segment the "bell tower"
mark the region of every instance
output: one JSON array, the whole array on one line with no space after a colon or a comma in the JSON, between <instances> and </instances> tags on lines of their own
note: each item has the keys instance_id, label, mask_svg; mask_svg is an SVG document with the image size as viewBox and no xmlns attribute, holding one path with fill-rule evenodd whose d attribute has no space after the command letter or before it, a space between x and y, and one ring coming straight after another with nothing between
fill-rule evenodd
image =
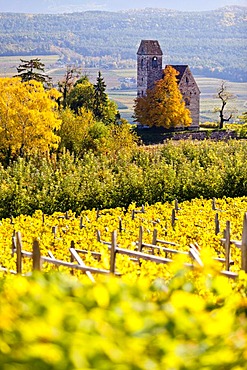
<instances>
[{"instance_id":1,"label":"bell tower","mask_svg":"<svg viewBox=\"0 0 247 370\"><path fill-rule=\"evenodd\" d=\"M137 53L137 95L142 96L146 95L146 91L153 88L156 81L162 79L163 74L162 63L162 56L163 54L158 41L156 40L142 40Z\"/></svg>"}]
</instances>

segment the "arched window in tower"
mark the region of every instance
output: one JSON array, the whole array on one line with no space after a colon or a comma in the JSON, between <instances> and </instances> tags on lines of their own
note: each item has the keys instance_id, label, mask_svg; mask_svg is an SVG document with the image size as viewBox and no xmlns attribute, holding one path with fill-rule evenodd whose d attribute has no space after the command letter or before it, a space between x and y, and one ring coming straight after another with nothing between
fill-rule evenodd
<instances>
[{"instance_id":1,"label":"arched window in tower","mask_svg":"<svg viewBox=\"0 0 247 370\"><path fill-rule=\"evenodd\" d=\"M144 67L144 61L145 60L141 59L141 69L145 68Z\"/></svg>"},{"instance_id":2,"label":"arched window in tower","mask_svg":"<svg viewBox=\"0 0 247 370\"><path fill-rule=\"evenodd\" d=\"M190 97L185 97L184 102L185 100L185 105L186 107L190 106Z\"/></svg>"},{"instance_id":3,"label":"arched window in tower","mask_svg":"<svg viewBox=\"0 0 247 370\"><path fill-rule=\"evenodd\" d=\"M152 68L157 68L158 66L158 61L157 57L153 57L152 60Z\"/></svg>"}]
</instances>

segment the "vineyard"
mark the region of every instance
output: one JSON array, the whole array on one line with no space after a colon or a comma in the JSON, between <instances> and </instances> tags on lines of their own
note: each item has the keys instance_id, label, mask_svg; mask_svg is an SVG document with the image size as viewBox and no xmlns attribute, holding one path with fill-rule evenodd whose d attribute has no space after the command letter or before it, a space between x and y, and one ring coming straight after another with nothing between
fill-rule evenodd
<instances>
[{"instance_id":1,"label":"vineyard","mask_svg":"<svg viewBox=\"0 0 247 370\"><path fill-rule=\"evenodd\" d=\"M121 276L129 276L133 280L146 275L151 280L161 276L169 277L169 263L175 254L184 258L184 263L190 264L191 259L196 261L198 265L203 265L200 255L206 254L222 264L222 268L238 273L241 268L247 271L245 259L246 249L241 250L241 241L243 237L243 216L247 207L247 198L242 198L229 198L214 200L195 199L190 202L183 202L179 206L178 202L143 206L136 209L136 204L131 204L128 209L122 208L100 210L83 211L79 217L70 211L65 213L55 213L49 216L37 210L33 216L26 216L22 215L14 218L2 220L1 227L1 252L2 257L1 266L7 270L15 270L17 245L20 245L22 250L27 251L26 256L30 257L34 241L37 243L42 256L66 262L71 262L71 249L80 252L89 268L98 268L105 271L112 272L118 271ZM135 252L156 254L161 259L153 259L165 266L154 266L148 262L142 260L145 256L135 256ZM32 269L32 263L27 258L23 264L23 270L20 266L17 272L26 273ZM114 267L110 266L113 262L112 249L117 247L122 249L117 258L114 256ZM43 270L48 271L52 268L50 264L44 263ZM226 246L226 231L229 235L228 250ZM121 251L126 249L134 251L128 254ZM73 271L79 278L82 273ZM193 253L197 251L198 259ZM60 266L59 270L67 270Z\"/></svg>"},{"instance_id":2,"label":"vineyard","mask_svg":"<svg viewBox=\"0 0 247 370\"><path fill-rule=\"evenodd\" d=\"M69 154L64 154L60 160L51 159L38 165L37 159L20 160L6 170L1 168L1 205L0 240L0 367L4 370L29 370L33 369L70 370L104 369L109 370L243 370L247 362L247 227L247 196L236 197L246 191L246 175L244 160L247 148L245 142L233 142L226 143L193 143L169 144L155 151L151 148L123 155L110 160L90 154L77 164ZM235 197L212 198L218 192L227 192ZM114 204L121 198L120 207L104 208L104 204ZM212 199L202 198L205 193ZM132 197L136 202L127 202ZM196 192L199 197L192 199ZM111 195L112 203L107 202ZM121 190L118 182L121 178Z\"/></svg>"},{"instance_id":3,"label":"vineyard","mask_svg":"<svg viewBox=\"0 0 247 370\"><path fill-rule=\"evenodd\" d=\"M9 219L2 219L0 229L1 273L6 276L1 281L0 365L4 369L31 369L34 363L36 369L196 369L243 369L246 363L247 323L246 310L247 275L241 270L241 243L243 231L243 219L247 206L247 197L210 200L197 199L180 203L158 203L141 207L132 204L127 208L84 211L77 217L73 212L55 213L49 216L37 211L31 216L22 215ZM50 273L41 275L37 271L29 276L32 269L40 269L41 265L33 264L30 257L34 250L32 245L38 245L43 258L41 271ZM229 267L234 280L221 275L226 265L226 229L230 240ZM16 248L19 243L23 250L21 272L18 266ZM112 246L115 242L115 252L130 250L130 254L117 253L112 271ZM196 252L189 253L192 245L199 250L196 258ZM49 262L64 261L65 266ZM13 276L10 272L15 272L19 269L20 274ZM111 272L117 275L113 279Z\"/></svg>"}]
</instances>

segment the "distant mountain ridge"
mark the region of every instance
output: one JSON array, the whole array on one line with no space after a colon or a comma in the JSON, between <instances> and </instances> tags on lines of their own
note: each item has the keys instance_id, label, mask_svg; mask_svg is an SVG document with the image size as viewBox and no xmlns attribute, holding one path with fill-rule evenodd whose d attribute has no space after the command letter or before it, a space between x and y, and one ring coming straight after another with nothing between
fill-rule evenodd
<instances>
[{"instance_id":1,"label":"distant mountain ridge","mask_svg":"<svg viewBox=\"0 0 247 370\"><path fill-rule=\"evenodd\" d=\"M196 73L238 81L247 81L246 45L247 25L246 27L247 7L234 6L221 8L213 11L193 12L184 12L172 10L151 8L118 12L96 11L90 11L62 14L34 14L12 13L0 13L0 55L38 55L58 53L62 62L81 62L95 59L109 66L116 64L121 60L136 60L136 51L141 39L158 39L164 53L164 64L189 64L192 70Z\"/></svg>"},{"instance_id":2,"label":"distant mountain ridge","mask_svg":"<svg viewBox=\"0 0 247 370\"><path fill-rule=\"evenodd\" d=\"M135 2L128 0L119 0L115 1L109 0L95 0L91 1L89 0L85 1L79 0L41 0L37 1L29 0L22 1L18 0L14 0L8 1L4 0L0 0L0 11L5 12L26 13L55 14L73 12L79 12L91 10L117 11L126 10L133 8L137 9L149 7L158 8L163 8L186 11L194 11L214 10L225 5L233 3L237 5L243 5L245 0L208 0L204 2L196 0L177 0L173 2L169 1L159 0L135 0Z\"/></svg>"}]
</instances>

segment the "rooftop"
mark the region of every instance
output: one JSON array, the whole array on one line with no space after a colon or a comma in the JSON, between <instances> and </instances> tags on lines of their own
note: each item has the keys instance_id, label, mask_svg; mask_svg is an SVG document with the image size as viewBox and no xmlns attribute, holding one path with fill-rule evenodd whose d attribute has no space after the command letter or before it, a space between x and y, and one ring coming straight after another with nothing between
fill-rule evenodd
<instances>
[{"instance_id":1,"label":"rooftop","mask_svg":"<svg viewBox=\"0 0 247 370\"><path fill-rule=\"evenodd\" d=\"M138 50L137 53L139 55L163 55L163 54L158 41L156 40L142 40Z\"/></svg>"}]
</instances>

